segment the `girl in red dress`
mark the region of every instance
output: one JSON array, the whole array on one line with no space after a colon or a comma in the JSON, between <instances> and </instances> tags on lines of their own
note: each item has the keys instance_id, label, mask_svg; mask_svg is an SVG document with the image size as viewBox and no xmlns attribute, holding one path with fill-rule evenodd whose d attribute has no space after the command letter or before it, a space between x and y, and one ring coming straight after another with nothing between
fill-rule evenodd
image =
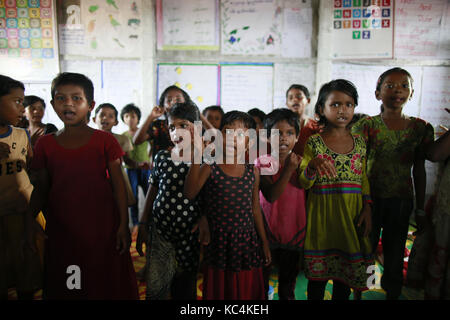
<instances>
[{"instance_id":1,"label":"girl in red dress","mask_svg":"<svg viewBox=\"0 0 450 320\"><path fill-rule=\"evenodd\" d=\"M129 250L130 242L125 186L120 166L120 158L124 153L113 136L109 133L91 128L87 125L90 113L94 107L92 82L84 75L72 73L62 73L53 80L51 91L53 108L64 124L64 128L56 133L40 137L35 146L35 156L32 163L32 168L37 181L32 195L30 209L34 215L47 203L46 230L47 236L45 258L45 274L43 298L48 299L138 299L137 284Z\"/></svg>"}]
</instances>

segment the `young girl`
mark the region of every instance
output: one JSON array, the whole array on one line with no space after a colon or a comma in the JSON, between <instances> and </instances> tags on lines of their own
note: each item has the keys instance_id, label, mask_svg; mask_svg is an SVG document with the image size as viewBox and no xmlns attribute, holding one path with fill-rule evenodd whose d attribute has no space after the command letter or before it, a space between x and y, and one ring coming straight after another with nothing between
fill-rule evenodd
<instances>
[{"instance_id":1,"label":"young girl","mask_svg":"<svg viewBox=\"0 0 450 320\"><path fill-rule=\"evenodd\" d=\"M27 214L28 205L33 188L27 173L27 163L32 154L30 139L26 130L19 128L14 128L24 115L24 85L20 82L0 74L0 300L7 300L9 287L16 287L18 299L31 300L35 291L41 287L41 283L39 259L35 249L33 233L34 222L31 215ZM22 244L23 239L28 239L26 248Z\"/></svg>"},{"instance_id":2,"label":"young girl","mask_svg":"<svg viewBox=\"0 0 450 320\"><path fill-rule=\"evenodd\" d=\"M170 295L173 300L196 300L197 290L196 284L199 260L199 240L206 244L208 240L203 241L203 228L198 235L195 231L199 220L203 220L203 226L208 226L205 218L201 218L200 209L196 200L189 200L183 196L183 189L184 181L189 169L189 163L176 162L171 158L174 152L178 153L185 151L179 147L184 143L181 135L183 130L188 131L193 138L194 122L199 120L199 112L196 106L190 100L186 103L176 103L168 112L169 130L172 141L175 146L170 150L162 150L156 155L154 169L151 174L150 181L150 188L146 198L145 209L140 225L136 247L141 256L143 255L142 245L147 239L148 228L150 227L150 238L147 252L148 270L146 279L147 285L147 299L151 300L168 299ZM189 141L189 149L192 143Z\"/></svg>"},{"instance_id":3,"label":"young girl","mask_svg":"<svg viewBox=\"0 0 450 320\"><path fill-rule=\"evenodd\" d=\"M296 281L300 268L300 259L304 244L306 224L305 199L305 193L298 183L298 171L301 157L292 152L300 132L300 125L298 116L290 110L284 108L274 110L265 117L264 126L270 137L271 129L278 129L279 147L279 170L271 176L263 175L260 180L260 201L267 225L267 231L273 260L278 264L279 276L278 296L280 300L295 300L295 292ZM267 269L265 273L266 286L267 286L271 269Z\"/></svg>"},{"instance_id":4,"label":"young girl","mask_svg":"<svg viewBox=\"0 0 450 320\"><path fill-rule=\"evenodd\" d=\"M184 193L187 198L194 199L204 187L202 207L205 211L208 219L211 237L211 241L205 252L203 276L203 300L264 299L265 295L262 268L265 259L265 264L269 265L271 261L270 251L264 228L259 202L259 171L251 165L241 163L245 156L242 152L238 159L236 136L242 138L245 132L256 127L254 120L247 113L232 111L224 115L221 130L224 137L223 150L234 154L234 162L223 164L191 164L184 188ZM229 129L234 133L234 138L230 145L226 146L225 134ZM249 138L245 136L245 149L248 150ZM201 150L202 144L195 148Z\"/></svg>"},{"instance_id":5,"label":"young girl","mask_svg":"<svg viewBox=\"0 0 450 320\"><path fill-rule=\"evenodd\" d=\"M315 109L316 114L320 115L319 124L323 126L323 131L310 137L307 142L300 168L300 183L306 189L311 189L306 204L308 218L304 251L305 274L308 279L308 300L322 300L328 279L333 279L333 300L349 299L350 289L363 290L367 285L367 267L372 264L370 242L368 237L371 226L370 189L365 170L366 147L362 137L350 133L348 125L352 119L358 99L357 91L353 84L346 80L339 79L329 82L321 87Z\"/></svg>"},{"instance_id":6,"label":"young girl","mask_svg":"<svg viewBox=\"0 0 450 320\"><path fill-rule=\"evenodd\" d=\"M300 156L303 155L303 151L307 140L312 135L319 132L320 129L318 125L317 121L311 118L306 115L305 111L310 102L310 95L309 91L305 86L298 84L292 84L288 89L286 93L286 105L288 109L289 109L298 115L300 120L300 134L297 143L292 151Z\"/></svg>"},{"instance_id":7,"label":"young girl","mask_svg":"<svg viewBox=\"0 0 450 320\"><path fill-rule=\"evenodd\" d=\"M137 284L129 250L130 236L128 227L126 195L120 160L123 153L115 138L109 133L93 129L88 126L89 116L95 105L93 100L94 90L92 83L86 76L75 73L62 73L53 80L51 90L53 108L58 116L64 123L64 128L56 133L41 137L36 144L32 167L38 179L31 197L31 213L36 214L47 202L46 231L48 237L46 245L46 265L43 297L49 299L138 299Z\"/></svg>"},{"instance_id":8,"label":"young girl","mask_svg":"<svg viewBox=\"0 0 450 320\"><path fill-rule=\"evenodd\" d=\"M25 97L24 101L25 111L25 115L27 119L29 124L28 128L30 132L32 146L34 146L38 138L46 134L53 133L59 130L51 123L46 124L42 123L42 119L44 115L46 105L43 99L34 95L30 95Z\"/></svg>"},{"instance_id":9,"label":"young girl","mask_svg":"<svg viewBox=\"0 0 450 320\"><path fill-rule=\"evenodd\" d=\"M367 144L367 169L373 200L373 228L371 236L372 249L376 250L379 241L381 228L383 228L382 238L384 261L381 285L387 294L387 299L399 299L403 282L403 262L410 217L414 207L415 197L416 219L420 230L422 226L426 183L425 160L425 149L434 139L434 130L432 126L419 118L407 116L403 113L403 109L412 97L414 91L412 86L413 80L410 74L405 70L398 68L393 68L383 73L378 80L375 93L376 99L382 101L382 111L380 115L360 120L353 126L352 131L356 133L361 133ZM411 179L411 168L413 173L413 179Z\"/></svg>"}]
</instances>

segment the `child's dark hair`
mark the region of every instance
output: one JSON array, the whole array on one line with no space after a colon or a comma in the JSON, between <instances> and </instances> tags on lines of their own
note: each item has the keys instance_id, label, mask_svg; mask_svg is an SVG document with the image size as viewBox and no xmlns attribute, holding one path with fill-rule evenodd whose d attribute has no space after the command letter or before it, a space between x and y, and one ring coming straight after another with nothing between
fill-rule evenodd
<instances>
[{"instance_id":1,"label":"child's dark hair","mask_svg":"<svg viewBox=\"0 0 450 320\"><path fill-rule=\"evenodd\" d=\"M31 95L24 97L24 101L23 103L24 107L27 107L37 102L40 102L45 110L46 105L44 100L41 98L37 96Z\"/></svg>"},{"instance_id":2,"label":"child's dark hair","mask_svg":"<svg viewBox=\"0 0 450 320\"><path fill-rule=\"evenodd\" d=\"M19 88L25 90L25 87L23 83L19 81L9 77L2 75L0 75L0 97L6 95L8 95L12 89Z\"/></svg>"},{"instance_id":3,"label":"child's dark hair","mask_svg":"<svg viewBox=\"0 0 450 320\"><path fill-rule=\"evenodd\" d=\"M98 113L99 113L101 109L105 108L109 108L113 110L117 121L118 119L118 112L114 105L113 105L110 103L103 103L99 105L98 106L95 110L95 112L94 116L96 117Z\"/></svg>"},{"instance_id":4,"label":"child's dark hair","mask_svg":"<svg viewBox=\"0 0 450 320\"><path fill-rule=\"evenodd\" d=\"M268 130L268 135L270 138L271 130L277 123L281 121L285 121L294 128L297 136L299 135L300 131L300 120L298 115L294 112L289 109L285 108L278 108L280 109L275 109L268 114L266 116L264 120L264 129Z\"/></svg>"},{"instance_id":5,"label":"child's dark hair","mask_svg":"<svg viewBox=\"0 0 450 320\"><path fill-rule=\"evenodd\" d=\"M205 116L207 115L205 114L209 111L218 111L221 115L223 117L225 113L224 112L221 106L215 105L211 105L213 106L209 106L204 109L203 108L202 115Z\"/></svg>"},{"instance_id":6,"label":"child's dark hair","mask_svg":"<svg viewBox=\"0 0 450 320\"><path fill-rule=\"evenodd\" d=\"M319 116L318 125L327 125L327 120L325 116L321 114L322 109L325 105L325 103L328 97L333 91L337 91L342 92L346 94L354 99L355 107L358 103L358 95L357 90L354 84L348 80L342 79L338 79L329 82L323 85L320 90L318 95L318 99L315 105L315 113Z\"/></svg>"},{"instance_id":7,"label":"child's dark hair","mask_svg":"<svg viewBox=\"0 0 450 320\"><path fill-rule=\"evenodd\" d=\"M141 112L139 108L135 105L132 103L128 104L121 110L120 116L123 122L124 120L124 116L125 114L134 112L137 116L138 118L138 122L140 121L141 117Z\"/></svg>"},{"instance_id":8,"label":"child's dark hair","mask_svg":"<svg viewBox=\"0 0 450 320\"><path fill-rule=\"evenodd\" d=\"M94 99L94 87L92 81L86 76L82 74L76 73L63 72L59 74L56 78L53 79L51 86L51 96L53 100L57 86L68 85L75 85L81 87L83 90L88 103L90 104Z\"/></svg>"},{"instance_id":9,"label":"child's dark hair","mask_svg":"<svg viewBox=\"0 0 450 320\"><path fill-rule=\"evenodd\" d=\"M261 110L257 108L252 108L247 112L250 116L259 118L261 122L265 122L264 121L266 114Z\"/></svg>"},{"instance_id":10,"label":"child's dark hair","mask_svg":"<svg viewBox=\"0 0 450 320\"><path fill-rule=\"evenodd\" d=\"M387 76L394 73L401 73L405 74L409 78L411 82L411 87L413 84L413 79L411 75L407 70L397 67L395 67L384 72L380 75L377 81L376 87L376 91L380 91L381 90L381 86Z\"/></svg>"},{"instance_id":11,"label":"child's dark hair","mask_svg":"<svg viewBox=\"0 0 450 320\"><path fill-rule=\"evenodd\" d=\"M229 125L236 121L240 121L243 122L245 128L250 129L256 129L256 123L254 119L247 113L239 111L230 111L226 113L225 113L222 119L220 128L223 129L224 126Z\"/></svg>"},{"instance_id":12,"label":"child's dark hair","mask_svg":"<svg viewBox=\"0 0 450 320\"><path fill-rule=\"evenodd\" d=\"M182 89L177 86L173 85L168 87L162 92L162 93L159 100L159 105L160 107L164 107L164 103L167 95L169 91L174 90L179 90L182 94L184 98L185 102L191 100L189 95Z\"/></svg>"},{"instance_id":13,"label":"child's dark hair","mask_svg":"<svg viewBox=\"0 0 450 320\"><path fill-rule=\"evenodd\" d=\"M354 113L353 117L349 124L348 123L347 127L351 127L352 126L357 122L362 119L368 117L369 115L362 113Z\"/></svg>"},{"instance_id":14,"label":"child's dark hair","mask_svg":"<svg viewBox=\"0 0 450 320\"><path fill-rule=\"evenodd\" d=\"M290 90L295 89L301 90L303 92L307 99L310 99L310 93L308 89L304 86L299 84L292 84L288 89L286 92L286 99L288 96L288 94Z\"/></svg>"},{"instance_id":15,"label":"child's dark hair","mask_svg":"<svg viewBox=\"0 0 450 320\"><path fill-rule=\"evenodd\" d=\"M196 104L190 100L187 101L183 103L177 103L172 106L168 112L168 117L171 118L175 118L180 119L187 120L192 123L196 122L194 121L199 121L200 117L200 113L198 108Z\"/></svg>"}]
</instances>

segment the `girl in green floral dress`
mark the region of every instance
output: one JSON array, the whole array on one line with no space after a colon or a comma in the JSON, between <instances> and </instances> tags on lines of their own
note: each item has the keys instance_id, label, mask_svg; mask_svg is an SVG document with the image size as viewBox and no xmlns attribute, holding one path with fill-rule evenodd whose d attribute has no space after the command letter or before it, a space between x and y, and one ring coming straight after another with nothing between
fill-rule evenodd
<instances>
[{"instance_id":1,"label":"girl in green floral dress","mask_svg":"<svg viewBox=\"0 0 450 320\"><path fill-rule=\"evenodd\" d=\"M379 77L376 88L375 95L377 99L382 102L380 115L360 120L352 127L352 131L363 136L367 145L367 174L369 179L373 201L373 225L371 237L372 248L376 250L380 237L380 232L383 228L382 241L384 261L383 266L384 270L381 280L381 287L386 291L387 299L396 299L400 296L403 283L403 274L404 254L411 213L415 207L415 217L420 232L425 222L424 202L425 198L426 177L425 164L425 152L427 147L434 139L434 129L430 124L421 119L405 115L403 109L414 94L412 77L406 70L399 68L394 68L386 71Z\"/></svg>"},{"instance_id":2,"label":"girl in green floral dress","mask_svg":"<svg viewBox=\"0 0 450 320\"><path fill-rule=\"evenodd\" d=\"M323 126L323 131L310 137L307 141L300 169L300 182L303 187L310 190L307 201L307 228L304 249L305 271L308 281L308 300L323 299L326 284L328 280L333 279L333 300L349 299L350 289L363 290L367 288L367 267L373 264L369 237L371 226L370 188L365 171L366 146L362 137L350 133L348 126L352 119L358 99L357 90L350 81L339 79L330 82L322 86L314 111L320 116L319 124Z\"/></svg>"}]
</instances>

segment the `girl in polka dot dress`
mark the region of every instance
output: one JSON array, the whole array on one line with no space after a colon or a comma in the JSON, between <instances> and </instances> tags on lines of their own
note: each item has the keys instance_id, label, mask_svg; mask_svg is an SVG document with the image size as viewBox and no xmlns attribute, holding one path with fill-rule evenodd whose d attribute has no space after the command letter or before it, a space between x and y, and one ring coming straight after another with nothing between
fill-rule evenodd
<instances>
[{"instance_id":1,"label":"girl in polka dot dress","mask_svg":"<svg viewBox=\"0 0 450 320\"><path fill-rule=\"evenodd\" d=\"M150 250L146 250L148 271L146 277L147 287L146 298L150 300L165 299L171 298L175 300L196 299L196 284L199 260L199 241L207 245L209 237L206 218L201 218L199 207L196 201L187 199L183 194L184 179L189 169L189 163L172 161L172 151L178 151L183 138L179 135L180 130L189 130L193 138L194 121L199 120L199 112L194 103L188 101L184 103L177 103L169 111L169 132L171 139L175 146L172 150L160 150L155 157L154 169L150 178L150 188L146 196L144 213L140 223L136 247L140 255L144 255L141 244L145 243Z\"/></svg>"},{"instance_id":2,"label":"girl in polka dot dress","mask_svg":"<svg viewBox=\"0 0 450 320\"><path fill-rule=\"evenodd\" d=\"M249 139L245 132L256 127L255 121L247 114L239 111L230 111L222 117L221 129L223 138L228 130L234 130L234 143L228 146L223 145L223 154L233 152L235 160L231 163L221 164L192 164L187 175L184 191L187 198L194 199L202 189L202 207L208 219L211 241L205 249L203 272L203 300L248 300L265 299L265 293L262 266L270 264L271 260L270 250L264 228L259 202L259 173L258 169L239 160L245 159L245 153L238 153L236 137L245 139L245 149L248 150ZM200 144L197 149L201 149Z\"/></svg>"}]
</instances>

